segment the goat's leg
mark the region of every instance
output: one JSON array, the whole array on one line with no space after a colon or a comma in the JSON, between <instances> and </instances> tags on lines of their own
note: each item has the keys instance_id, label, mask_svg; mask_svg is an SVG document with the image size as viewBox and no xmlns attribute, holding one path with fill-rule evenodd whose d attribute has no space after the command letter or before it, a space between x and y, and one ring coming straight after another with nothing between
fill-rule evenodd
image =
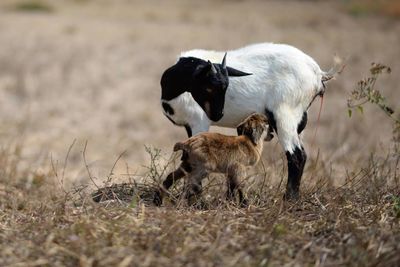
<instances>
[{"instance_id":1,"label":"goat's leg","mask_svg":"<svg viewBox=\"0 0 400 267\"><path fill-rule=\"evenodd\" d=\"M189 163L185 161L183 161L180 165L174 172L170 173L164 181L163 183L163 187L168 190L174 183L180 179L185 176L186 173L191 172L191 167Z\"/></svg>"},{"instance_id":2,"label":"goat's leg","mask_svg":"<svg viewBox=\"0 0 400 267\"><path fill-rule=\"evenodd\" d=\"M286 153L287 160L288 164L288 181L286 191L284 198L287 200L293 199L297 199L299 196L299 189L302 175L307 158L306 152L302 146L296 147L293 153L287 152Z\"/></svg>"},{"instance_id":3,"label":"goat's leg","mask_svg":"<svg viewBox=\"0 0 400 267\"><path fill-rule=\"evenodd\" d=\"M193 170L189 173L188 177L185 182L184 191L185 197L188 202L189 206L190 205L194 203L197 202L197 199L200 194L202 190L202 181L207 175L208 174L203 168L199 167L196 167L192 169Z\"/></svg>"},{"instance_id":4,"label":"goat's leg","mask_svg":"<svg viewBox=\"0 0 400 267\"><path fill-rule=\"evenodd\" d=\"M187 125L184 125L186 131L189 138L192 137L192 130L190 126L191 125L185 124Z\"/></svg>"},{"instance_id":5,"label":"goat's leg","mask_svg":"<svg viewBox=\"0 0 400 267\"><path fill-rule=\"evenodd\" d=\"M267 117L269 121L269 125L270 123L268 134L266 138L265 137L265 141L270 141L273 137L273 131L277 132L277 128L274 114L273 114L270 110L266 109L265 114ZM305 128L307 124L308 120L308 116L307 111L305 111L302 116L301 120L298 124L297 129L297 133L300 134Z\"/></svg>"},{"instance_id":6,"label":"goat's leg","mask_svg":"<svg viewBox=\"0 0 400 267\"><path fill-rule=\"evenodd\" d=\"M207 116L202 117L204 116L199 117L195 116L191 122L190 125L188 123L185 127L185 128L189 138L190 137L202 132L208 132L210 127L211 123Z\"/></svg>"},{"instance_id":7,"label":"goat's leg","mask_svg":"<svg viewBox=\"0 0 400 267\"><path fill-rule=\"evenodd\" d=\"M307 124L308 120L308 117L307 112L306 110L303 114L302 118L300 122L297 127L297 133L300 134L305 128Z\"/></svg>"},{"instance_id":8,"label":"goat's leg","mask_svg":"<svg viewBox=\"0 0 400 267\"><path fill-rule=\"evenodd\" d=\"M239 202L241 206L247 206L248 204L247 200L244 195L242 189L240 185L240 177L245 177L245 169L243 166L239 165L233 165L235 166L231 166L228 170L227 188L228 186L227 195L227 200L233 200L235 196L236 191L238 192L239 198Z\"/></svg>"},{"instance_id":9,"label":"goat's leg","mask_svg":"<svg viewBox=\"0 0 400 267\"><path fill-rule=\"evenodd\" d=\"M155 197L154 195L153 203L159 207L162 203L162 198L163 192L161 191L167 190L177 181L183 177L184 177L186 173L191 171L191 168L189 163L185 161L183 161L180 165L175 171L171 172L163 182L162 186L163 188L155 192Z\"/></svg>"},{"instance_id":10,"label":"goat's leg","mask_svg":"<svg viewBox=\"0 0 400 267\"><path fill-rule=\"evenodd\" d=\"M285 199L297 199L299 196L299 190L301 179L306 161L307 159L307 155L302 145L296 147L293 153L287 152L286 153L287 160L288 164L288 180L286 192ZM303 131L307 124L308 119L307 112L304 112L301 120L297 127L297 133L299 134Z\"/></svg>"},{"instance_id":11,"label":"goat's leg","mask_svg":"<svg viewBox=\"0 0 400 267\"><path fill-rule=\"evenodd\" d=\"M307 113L298 111L287 107L282 107L273 114L276 124L276 130L280 142L286 153L288 168L288 178L286 192L284 198L287 200L299 198L299 189L304 168L307 158L306 153L301 143L299 133L305 128L307 121Z\"/></svg>"}]
</instances>

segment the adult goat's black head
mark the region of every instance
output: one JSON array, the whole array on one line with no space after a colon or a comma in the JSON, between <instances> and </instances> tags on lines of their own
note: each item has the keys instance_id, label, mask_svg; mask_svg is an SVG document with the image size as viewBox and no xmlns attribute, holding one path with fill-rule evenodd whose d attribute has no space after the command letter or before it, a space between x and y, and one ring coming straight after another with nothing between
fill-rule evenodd
<instances>
[{"instance_id":1,"label":"adult goat's black head","mask_svg":"<svg viewBox=\"0 0 400 267\"><path fill-rule=\"evenodd\" d=\"M221 64L213 63L195 57L182 58L173 66L165 71L161 80L162 92L162 99L169 100L187 91L191 93L194 99L201 107L212 121L217 121L221 119L224 111L225 95L228 88L230 76L240 76L251 75L249 74L226 66L226 53Z\"/></svg>"}]
</instances>

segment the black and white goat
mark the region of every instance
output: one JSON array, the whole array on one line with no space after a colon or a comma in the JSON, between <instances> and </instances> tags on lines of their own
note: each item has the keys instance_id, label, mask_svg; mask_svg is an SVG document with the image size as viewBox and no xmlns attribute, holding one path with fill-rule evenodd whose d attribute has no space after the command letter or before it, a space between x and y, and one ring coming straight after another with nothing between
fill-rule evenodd
<instances>
[{"instance_id":1,"label":"black and white goat","mask_svg":"<svg viewBox=\"0 0 400 267\"><path fill-rule=\"evenodd\" d=\"M285 197L289 199L298 197L301 178L307 157L299 136L307 124L307 110L315 97L324 93L324 82L333 77L330 73L322 71L318 65L311 57L294 47L282 44L264 43L252 45L225 53L221 52L202 50L193 50L181 53L177 63L166 70L162 76L161 83L162 91L161 102L165 115L175 124L185 127L189 137L200 132L208 131L211 125L226 127L235 127L253 112L266 114L286 154L288 165L288 179Z\"/></svg>"}]
</instances>

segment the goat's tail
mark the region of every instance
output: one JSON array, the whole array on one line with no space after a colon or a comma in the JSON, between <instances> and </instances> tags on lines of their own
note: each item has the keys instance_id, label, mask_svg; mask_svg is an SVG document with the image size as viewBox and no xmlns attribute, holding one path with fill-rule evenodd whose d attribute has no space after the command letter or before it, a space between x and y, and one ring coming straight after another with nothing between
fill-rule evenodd
<instances>
[{"instance_id":1,"label":"goat's tail","mask_svg":"<svg viewBox=\"0 0 400 267\"><path fill-rule=\"evenodd\" d=\"M324 94L326 89L325 82L326 82L333 79L345 69L346 64L344 64L344 60L337 56L334 56L334 64L332 68L330 70L326 72L321 70L321 83L316 93L309 104L308 109L314 101L317 96L323 97Z\"/></svg>"},{"instance_id":2,"label":"goat's tail","mask_svg":"<svg viewBox=\"0 0 400 267\"><path fill-rule=\"evenodd\" d=\"M336 76L342 72L346 65L344 62L344 60L337 56L334 56L334 65L330 70L326 72L322 72L321 83L322 81L323 86L325 86L323 83L335 78Z\"/></svg>"}]
</instances>

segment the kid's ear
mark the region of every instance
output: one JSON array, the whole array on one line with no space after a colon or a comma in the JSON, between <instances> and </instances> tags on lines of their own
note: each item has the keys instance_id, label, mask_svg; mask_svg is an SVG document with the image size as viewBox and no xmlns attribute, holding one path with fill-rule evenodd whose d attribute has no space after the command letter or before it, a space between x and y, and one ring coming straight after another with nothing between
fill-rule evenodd
<instances>
[{"instance_id":1,"label":"kid's ear","mask_svg":"<svg viewBox=\"0 0 400 267\"><path fill-rule=\"evenodd\" d=\"M238 127L237 125L237 133L238 137L239 135L243 135L243 128L244 126L242 122Z\"/></svg>"}]
</instances>

